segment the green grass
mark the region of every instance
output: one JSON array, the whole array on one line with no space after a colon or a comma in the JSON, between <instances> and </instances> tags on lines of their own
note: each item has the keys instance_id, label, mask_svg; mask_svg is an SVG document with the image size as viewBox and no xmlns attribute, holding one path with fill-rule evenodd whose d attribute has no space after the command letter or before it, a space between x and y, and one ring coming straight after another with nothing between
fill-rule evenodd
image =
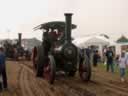
<instances>
[{"instance_id":1,"label":"green grass","mask_svg":"<svg viewBox=\"0 0 128 96\"><path fill-rule=\"evenodd\" d=\"M120 74L119 70L120 71L119 67L115 64L114 65L114 74L119 75ZM100 63L99 62L98 67L104 70L105 72L106 70L106 65L102 64L104 63ZM128 67L126 67L126 74L128 77ZM111 71L111 68L110 69Z\"/></svg>"}]
</instances>

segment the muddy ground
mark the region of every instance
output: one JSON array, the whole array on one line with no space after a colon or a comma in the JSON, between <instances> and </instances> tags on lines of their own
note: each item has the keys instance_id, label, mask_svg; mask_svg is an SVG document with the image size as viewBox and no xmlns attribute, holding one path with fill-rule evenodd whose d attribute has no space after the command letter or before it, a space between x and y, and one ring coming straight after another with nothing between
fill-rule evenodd
<instances>
[{"instance_id":1,"label":"muddy ground","mask_svg":"<svg viewBox=\"0 0 128 96\"><path fill-rule=\"evenodd\" d=\"M121 82L118 74L113 74L109 72L107 72L103 69L100 67L94 69L95 68L91 68L93 69L92 76L91 81L87 82L82 82L77 73L75 77L58 77L53 85L49 85L46 81L41 78L36 78L34 72L32 68L32 63L30 62L24 61L16 62L12 61L8 61L7 64L7 65L8 84L9 84L8 90L4 90L1 94L0 92L0 96L128 96L128 77L126 78L126 82L123 83Z\"/></svg>"}]
</instances>

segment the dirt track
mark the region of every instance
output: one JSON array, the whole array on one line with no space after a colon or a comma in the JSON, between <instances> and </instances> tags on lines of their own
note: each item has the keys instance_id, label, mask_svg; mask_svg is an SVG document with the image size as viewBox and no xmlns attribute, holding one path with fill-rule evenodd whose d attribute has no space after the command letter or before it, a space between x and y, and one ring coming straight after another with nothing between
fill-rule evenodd
<instances>
[{"instance_id":1,"label":"dirt track","mask_svg":"<svg viewBox=\"0 0 128 96\"><path fill-rule=\"evenodd\" d=\"M107 73L103 70L97 69L95 73L93 72L92 76L92 80L89 82L85 82L87 83L82 82L79 77L77 73L75 77L66 78L68 77L57 77L57 79L53 85L49 85L46 81L41 78L36 78L34 73L32 69L32 64L29 62L19 62L17 63L10 61L8 63L8 73L9 89L1 94L0 95L5 96L128 96L128 82L122 83L119 81L119 77L114 75L110 73Z\"/></svg>"}]
</instances>

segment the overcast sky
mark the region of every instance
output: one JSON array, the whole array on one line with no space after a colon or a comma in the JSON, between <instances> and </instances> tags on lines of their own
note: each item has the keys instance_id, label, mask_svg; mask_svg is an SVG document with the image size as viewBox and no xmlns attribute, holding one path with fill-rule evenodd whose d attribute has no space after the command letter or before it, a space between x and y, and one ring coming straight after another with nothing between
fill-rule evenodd
<instances>
[{"instance_id":1,"label":"overcast sky","mask_svg":"<svg viewBox=\"0 0 128 96\"><path fill-rule=\"evenodd\" d=\"M114 40L123 34L127 34L128 36L128 0L0 0L0 39L3 38L17 38L17 33L22 31L24 39L25 38L36 37L41 40L41 31L33 31L33 27L34 27L42 23L49 21L61 20L65 20L64 13L67 12L71 12L74 14L72 19L73 23L74 23L78 26L77 29L73 30L73 36L76 37L91 35L93 35L103 33L107 34Z\"/></svg>"}]
</instances>

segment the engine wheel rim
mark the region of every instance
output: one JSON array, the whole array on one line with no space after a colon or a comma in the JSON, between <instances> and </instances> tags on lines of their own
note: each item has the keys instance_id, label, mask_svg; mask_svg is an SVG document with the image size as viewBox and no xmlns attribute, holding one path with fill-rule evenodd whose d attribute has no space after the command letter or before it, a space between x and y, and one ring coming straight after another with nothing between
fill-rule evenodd
<instances>
[{"instance_id":1,"label":"engine wheel rim","mask_svg":"<svg viewBox=\"0 0 128 96\"><path fill-rule=\"evenodd\" d=\"M43 77L47 80L49 81L47 82L51 82L53 77L52 75L52 71L51 67L50 60L48 60L47 65L46 63L43 69Z\"/></svg>"},{"instance_id":2,"label":"engine wheel rim","mask_svg":"<svg viewBox=\"0 0 128 96\"><path fill-rule=\"evenodd\" d=\"M86 67L82 64L80 64L79 71L79 72L81 79L85 81L86 79L87 81L88 72Z\"/></svg>"}]
</instances>

